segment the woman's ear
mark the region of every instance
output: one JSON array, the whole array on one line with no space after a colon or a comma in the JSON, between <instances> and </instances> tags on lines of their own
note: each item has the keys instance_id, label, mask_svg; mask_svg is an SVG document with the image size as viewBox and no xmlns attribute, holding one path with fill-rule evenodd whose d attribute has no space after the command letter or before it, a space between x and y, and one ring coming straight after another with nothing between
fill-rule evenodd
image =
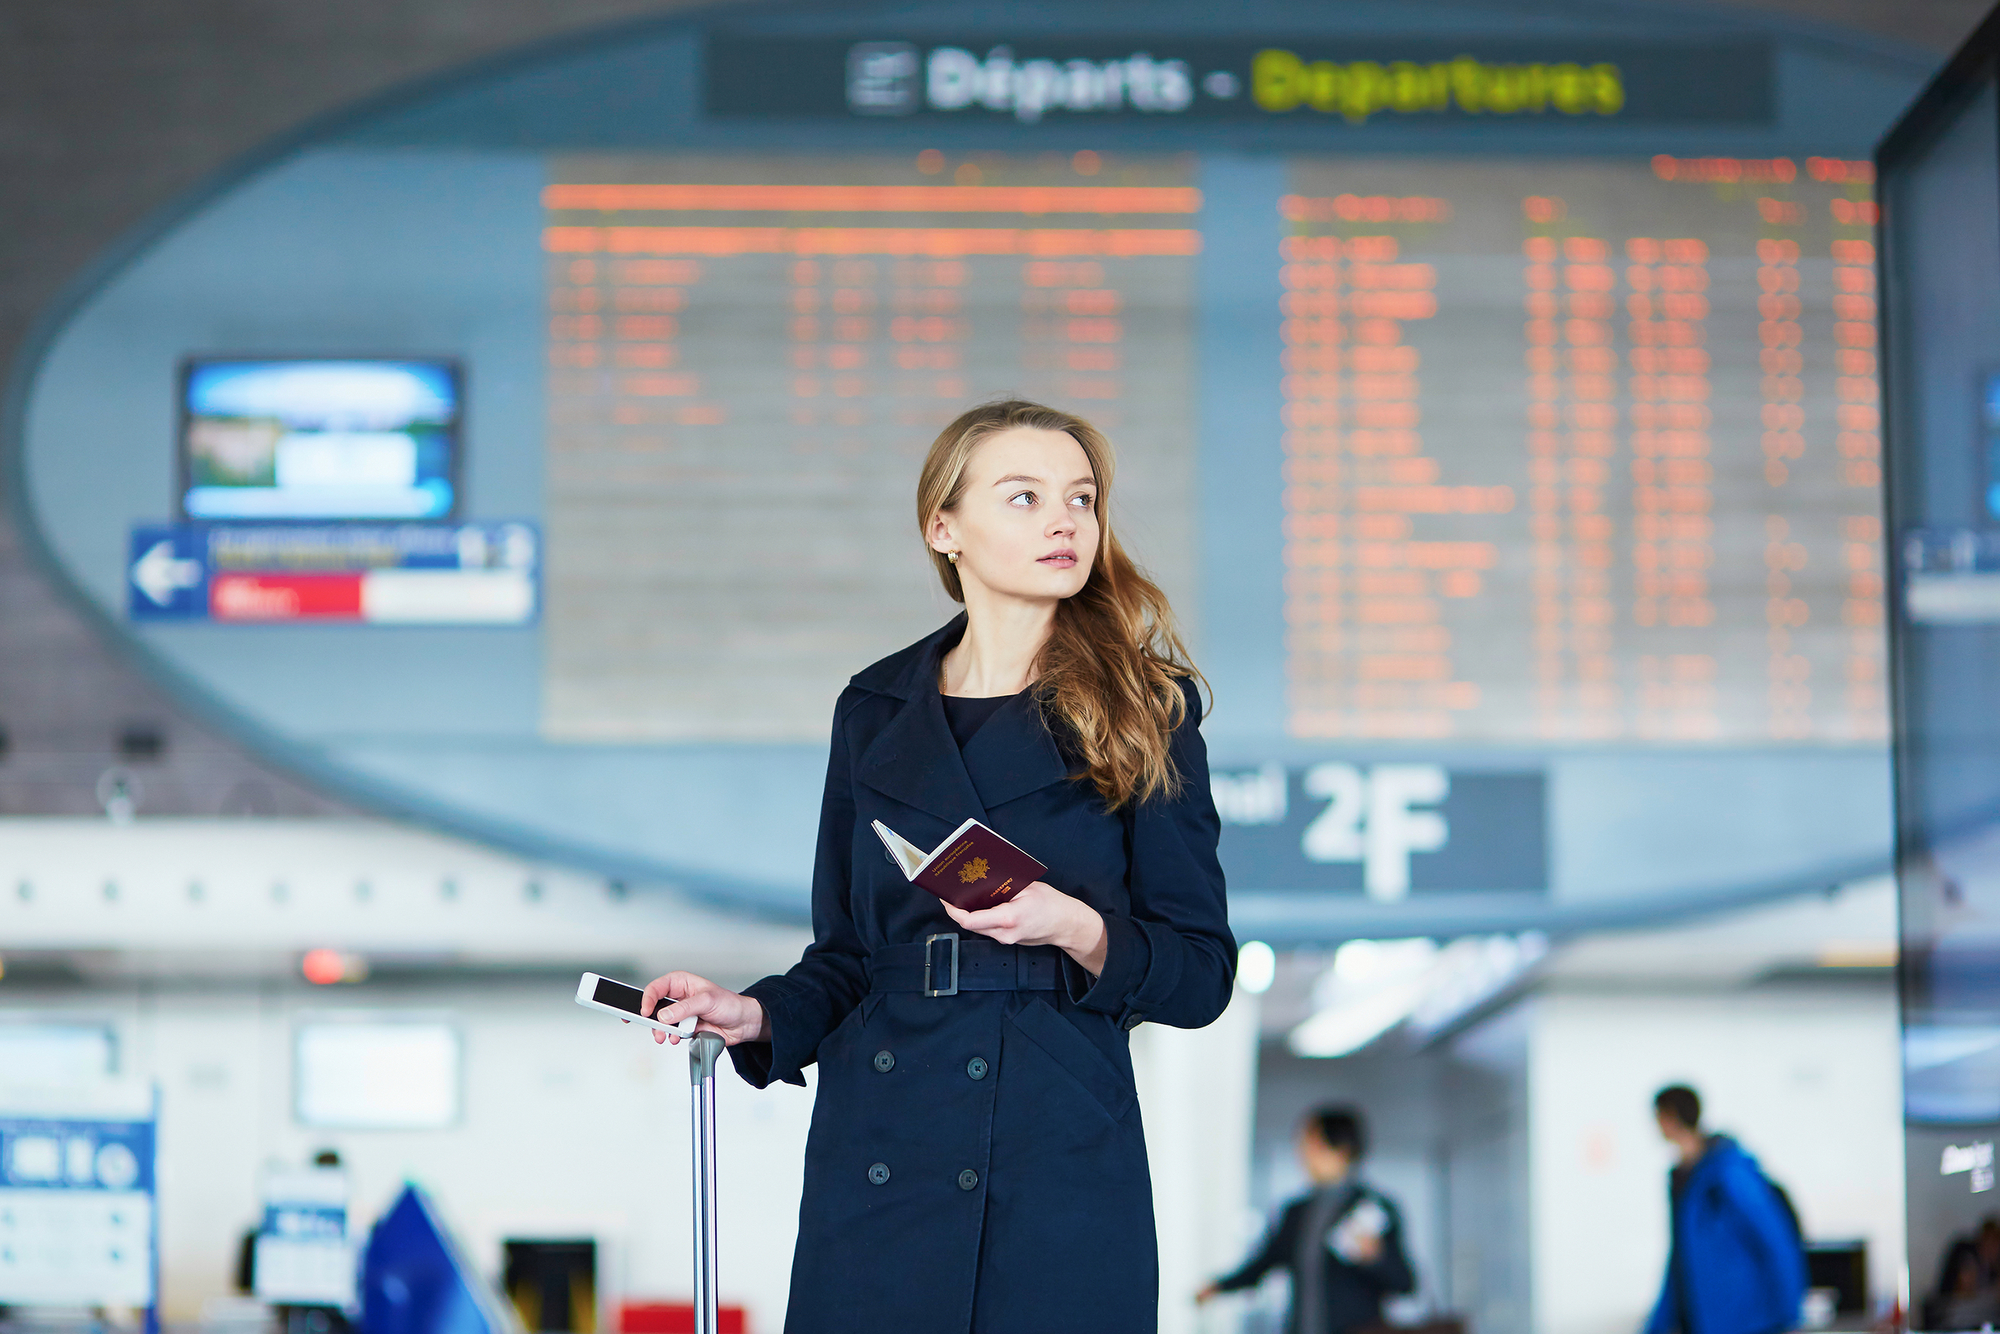
<instances>
[{"instance_id":1,"label":"woman's ear","mask_svg":"<svg viewBox=\"0 0 2000 1334\"><path fill-rule=\"evenodd\" d=\"M952 532L943 510L933 515L926 531L927 542L933 550L942 554L961 550L961 546Z\"/></svg>"}]
</instances>

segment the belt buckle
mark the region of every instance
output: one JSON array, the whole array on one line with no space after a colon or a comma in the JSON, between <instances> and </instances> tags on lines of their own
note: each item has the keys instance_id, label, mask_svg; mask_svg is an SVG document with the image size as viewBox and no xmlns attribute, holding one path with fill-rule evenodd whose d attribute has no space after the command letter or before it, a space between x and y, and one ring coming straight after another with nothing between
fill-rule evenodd
<instances>
[{"instance_id":1,"label":"belt buckle","mask_svg":"<svg viewBox=\"0 0 2000 1334\"><path fill-rule=\"evenodd\" d=\"M956 933L947 932L928 935L924 941L924 977L923 994L928 997L953 996L959 994L960 936ZM944 987L933 987L932 945L939 941L948 941L950 946L949 984Z\"/></svg>"}]
</instances>

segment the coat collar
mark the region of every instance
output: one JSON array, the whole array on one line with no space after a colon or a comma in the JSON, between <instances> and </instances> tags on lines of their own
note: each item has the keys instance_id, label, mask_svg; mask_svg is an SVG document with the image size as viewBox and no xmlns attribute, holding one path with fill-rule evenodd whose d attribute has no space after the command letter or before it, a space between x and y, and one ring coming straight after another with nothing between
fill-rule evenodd
<instances>
[{"instance_id":1,"label":"coat collar","mask_svg":"<svg viewBox=\"0 0 2000 1334\"><path fill-rule=\"evenodd\" d=\"M906 701L928 690L935 695L938 666L942 656L963 637L968 615L961 610L951 621L920 641L882 659L854 675L849 683L853 686Z\"/></svg>"},{"instance_id":2,"label":"coat collar","mask_svg":"<svg viewBox=\"0 0 2000 1334\"><path fill-rule=\"evenodd\" d=\"M955 825L967 817L986 820L989 810L1070 775L1036 703L1025 695L1002 707L966 746L963 754L949 730L937 681L940 660L963 636L967 616L962 612L938 632L856 674L853 686L901 701L901 706L856 762L856 777L882 793Z\"/></svg>"}]
</instances>

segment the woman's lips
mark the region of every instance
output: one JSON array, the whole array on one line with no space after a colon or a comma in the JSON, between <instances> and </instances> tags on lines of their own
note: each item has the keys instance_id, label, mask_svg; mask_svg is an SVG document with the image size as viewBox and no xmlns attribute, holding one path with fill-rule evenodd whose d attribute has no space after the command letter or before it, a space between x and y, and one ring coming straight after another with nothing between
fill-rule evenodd
<instances>
[{"instance_id":1,"label":"woman's lips","mask_svg":"<svg viewBox=\"0 0 2000 1334\"><path fill-rule=\"evenodd\" d=\"M1063 568L1073 568L1077 562L1075 552L1070 549L1060 549L1041 558L1037 562L1049 566Z\"/></svg>"}]
</instances>

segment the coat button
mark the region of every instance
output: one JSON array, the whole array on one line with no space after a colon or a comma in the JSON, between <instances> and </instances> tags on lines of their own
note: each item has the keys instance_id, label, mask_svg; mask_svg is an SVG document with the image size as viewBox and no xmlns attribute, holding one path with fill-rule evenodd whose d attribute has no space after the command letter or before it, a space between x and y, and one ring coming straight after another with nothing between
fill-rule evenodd
<instances>
[{"instance_id":1,"label":"coat button","mask_svg":"<svg viewBox=\"0 0 2000 1334\"><path fill-rule=\"evenodd\" d=\"M990 1068L988 1062L982 1057L975 1056L968 1061L965 1068L968 1076L975 1081L983 1079L988 1073Z\"/></svg>"},{"instance_id":2,"label":"coat button","mask_svg":"<svg viewBox=\"0 0 2000 1334\"><path fill-rule=\"evenodd\" d=\"M873 1059L874 1068L879 1072L886 1073L893 1069L895 1062L894 1054L886 1049L877 1052Z\"/></svg>"},{"instance_id":3,"label":"coat button","mask_svg":"<svg viewBox=\"0 0 2000 1334\"><path fill-rule=\"evenodd\" d=\"M871 1183L878 1186L885 1184L890 1178L890 1170L887 1165L879 1162L872 1165L868 1170L868 1178Z\"/></svg>"},{"instance_id":4,"label":"coat button","mask_svg":"<svg viewBox=\"0 0 2000 1334\"><path fill-rule=\"evenodd\" d=\"M961 1190L970 1191L976 1188L979 1183L979 1175L975 1170L968 1168L958 1174L957 1183Z\"/></svg>"},{"instance_id":5,"label":"coat button","mask_svg":"<svg viewBox=\"0 0 2000 1334\"><path fill-rule=\"evenodd\" d=\"M1144 1016L1136 1012L1128 1015L1121 1026L1124 1030L1129 1032L1139 1026L1144 1020Z\"/></svg>"}]
</instances>

